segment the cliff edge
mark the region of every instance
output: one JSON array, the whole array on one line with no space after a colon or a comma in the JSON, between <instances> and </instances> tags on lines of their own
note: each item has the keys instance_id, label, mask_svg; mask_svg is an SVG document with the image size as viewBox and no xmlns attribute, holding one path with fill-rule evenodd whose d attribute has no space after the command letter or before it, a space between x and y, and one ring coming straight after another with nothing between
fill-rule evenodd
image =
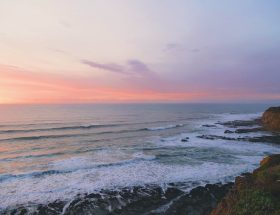
<instances>
[{"instance_id":1,"label":"cliff edge","mask_svg":"<svg viewBox=\"0 0 280 215\"><path fill-rule=\"evenodd\" d=\"M226 196L211 213L210 215L280 215L280 154L276 154L267 157L262 160L259 168L252 173L245 174L236 178L233 188ZM266 130L275 131L280 131L280 107L272 107L265 111L262 117L262 123Z\"/></svg>"},{"instance_id":2,"label":"cliff edge","mask_svg":"<svg viewBox=\"0 0 280 215\"><path fill-rule=\"evenodd\" d=\"M267 157L262 160L259 168L255 170L252 174L247 174L236 178L235 183L233 188L211 213L211 215L280 215L280 155L272 155Z\"/></svg>"},{"instance_id":3,"label":"cliff edge","mask_svg":"<svg viewBox=\"0 0 280 215\"><path fill-rule=\"evenodd\" d=\"M267 109L264 113L262 117L262 122L265 128L267 128L269 130L276 131L280 131L280 107L272 107L268 109Z\"/></svg>"}]
</instances>

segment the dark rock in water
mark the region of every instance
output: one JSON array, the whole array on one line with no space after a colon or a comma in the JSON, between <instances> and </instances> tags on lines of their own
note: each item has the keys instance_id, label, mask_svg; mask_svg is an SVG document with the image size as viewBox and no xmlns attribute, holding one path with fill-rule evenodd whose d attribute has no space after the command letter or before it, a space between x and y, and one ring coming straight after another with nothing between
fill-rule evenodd
<instances>
[{"instance_id":1,"label":"dark rock in water","mask_svg":"<svg viewBox=\"0 0 280 215\"><path fill-rule=\"evenodd\" d=\"M217 139L216 136L217 135L199 135L201 136L197 136L197 138L205 139L209 140L213 140Z\"/></svg>"},{"instance_id":2,"label":"dark rock in water","mask_svg":"<svg viewBox=\"0 0 280 215\"><path fill-rule=\"evenodd\" d=\"M7 214L16 215L20 215L31 214L27 208L23 207L19 207L19 208L11 210L9 214L8 212ZM2 213L5 214L7 213Z\"/></svg>"},{"instance_id":3,"label":"dark rock in water","mask_svg":"<svg viewBox=\"0 0 280 215\"><path fill-rule=\"evenodd\" d=\"M225 185L217 184L211 185L209 184L204 187L198 187L192 190L189 194L185 194L183 195L175 201L170 206L166 211L165 213L159 213L157 214L179 215L183 214L194 215L208 215L215 206L226 194L231 188L233 184L234 183L230 183Z\"/></svg>"},{"instance_id":4,"label":"dark rock in water","mask_svg":"<svg viewBox=\"0 0 280 215\"><path fill-rule=\"evenodd\" d=\"M50 203L47 205L39 205L38 210L38 214L47 215L53 215L60 214L63 210L63 209L65 202L58 201L54 201L56 202Z\"/></svg>"},{"instance_id":5,"label":"dark rock in water","mask_svg":"<svg viewBox=\"0 0 280 215\"><path fill-rule=\"evenodd\" d=\"M225 134L234 133L234 131L226 130L225 130L224 134L225 132Z\"/></svg>"},{"instance_id":6,"label":"dark rock in water","mask_svg":"<svg viewBox=\"0 0 280 215\"><path fill-rule=\"evenodd\" d=\"M275 215L280 214L280 182L280 155L272 155L262 160L259 168L255 170L252 174L247 174L236 178L235 183L233 188L223 199L218 205L211 213L211 215L244 215L242 214L251 215L261 214L266 215Z\"/></svg>"},{"instance_id":7,"label":"dark rock in water","mask_svg":"<svg viewBox=\"0 0 280 215\"><path fill-rule=\"evenodd\" d=\"M189 137L186 137L180 140L183 142L188 142L189 141Z\"/></svg>"},{"instance_id":8,"label":"dark rock in water","mask_svg":"<svg viewBox=\"0 0 280 215\"><path fill-rule=\"evenodd\" d=\"M238 140L245 140L251 142L267 143L271 143L280 144L280 135L274 135L268 136L270 135L263 135L265 136L256 137L252 137L238 138Z\"/></svg>"},{"instance_id":9,"label":"dark rock in water","mask_svg":"<svg viewBox=\"0 0 280 215\"><path fill-rule=\"evenodd\" d=\"M267 135L255 137L241 137L235 138L222 136L214 135L201 135L196 137L209 140L220 140L237 141L245 141L252 142L267 143L271 143L280 144L280 135Z\"/></svg>"},{"instance_id":10,"label":"dark rock in water","mask_svg":"<svg viewBox=\"0 0 280 215\"><path fill-rule=\"evenodd\" d=\"M183 214L198 215L208 215L210 212L225 195L232 186L232 183L224 185L220 184L208 185L204 187L198 187L194 189L189 193L184 192L177 188L174 183L169 185L170 187L164 190L158 186L135 187L131 188L124 188L118 191L114 191L104 190L99 193L95 193L79 196L69 203L58 201L44 205L39 205L31 207L26 206L10 209L0 213L2 215L56 215L60 214L71 215L123 215L157 214L168 215L179 215Z\"/></svg>"},{"instance_id":11,"label":"dark rock in water","mask_svg":"<svg viewBox=\"0 0 280 215\"><path fill-rule=\"evenodd\" d=\"M238 120L226 122L219 122L215 124L219 124L227 127L233 128L236 128L241 126L244 127L248 127L252 126L261 125L261 119L256 119L252 120Z\"/></svg>"},{"instance_id":12,"label":"dark rock in water","mask_svg":"<svg viewBox=\"0 0 280 215\"><path fill-rule=\"evenodd\" d=\"M9 209L8 209L4 211L0 211L0 214L3 215L57 215L62 213L64 205L67 203L65 202L59 201L55 201L55 202L47 204L48 205L37 205L19 206L15 208Z\"/></svg>"},{"instance_id":13,"label":"dark rock in water","mask_svg":"<svg viewBox=\"0 0 280 215\"><path fill-rule=\"evenodd\" d=\"M257 132L264 131L266 130L262 127L257 127L259 128L255 128L243 129L237 129L236 128L235 133L248 133Z\"/></svg>"},{"instance_id":14,"label":"dark rock in water","mask_svg":"<svg viewBox=\"0 0 280 215\"><path fill-rule=\"evenodd\" d=\"M229 130L225 130L225 134L235 133L239 134L243 134L256 132L267 131L268 127L268 126L263 127L262 122L263 120L263 122L267 120L268 121L270 115L266 113L270 111L274 113L274 117L276 113L280 116L279 112L280 108L273 108L267 110L262 118L263 119L257 118L259 119L249 120L238 120L226 122L218 122L217 124L223 125L230 128L236 128L236 130L235 131ZM280 142L280 135L276 133L272 133L271 135L266 135L254 137L246 137L246 136L234 138L232 137L213 135L204 135L196 136L199 138L211 140L218 140L239 141L260 142L272 143L279 144ZM249 128L244 128L244 127L248 127ZM241 128L238 127L243 127ZM249 127L254 127L252 128Z\"/></svg>"},{"instance_id":15,"label":"dark rock in water","mask_svg":"<svg viewBox=\"0 0 280 215\"><path fill-rule=\"evenodd\" d=\"M276 131L280 131L280 107L272 107L268 109L264 112L264 113L262 117L262 122L267 129L269 130Z\"/></svg>"},{"instance_id":16,"label":"dark rock in water","mask_svg":"<svg viewBox=\"0 0 280 215\"><path fill-rule=\"evenodd\" d=\"M212 125L206 124L201 126L206 127L211 127L209 128L214 127L218 127L216 125Z\"/></svg>"},{"instance_id":17,"label":"dark rock in water","mask_svg":"<svg viewBox=\"0 0 280 215\"><path fill-rule=\"evenodd\" d=\"M201 135L196 137L199 137L197 138L212 140L220 140L218 139L223 140L238 140L238 138L232 138L223 136L213 135Z\"/></svg>"}]
</instances>

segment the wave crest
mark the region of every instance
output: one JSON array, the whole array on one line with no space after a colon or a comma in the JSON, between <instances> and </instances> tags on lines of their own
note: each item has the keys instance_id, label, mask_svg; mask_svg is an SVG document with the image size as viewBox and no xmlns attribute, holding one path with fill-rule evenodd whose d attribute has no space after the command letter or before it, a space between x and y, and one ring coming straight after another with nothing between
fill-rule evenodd
<instances>
[{"instance_id":1,"label":"wave crest","mask_svg":"<svg viewBox=\"0 0 280 215\"><path fill-rule=\"evenodd\" d=\"M145 130L151 131L155 131L164 130L180 127L182 127L185 125L183 124L178 124L174 125L170 125L157 127L145 128Z\"/></svg>"}]
</instances>

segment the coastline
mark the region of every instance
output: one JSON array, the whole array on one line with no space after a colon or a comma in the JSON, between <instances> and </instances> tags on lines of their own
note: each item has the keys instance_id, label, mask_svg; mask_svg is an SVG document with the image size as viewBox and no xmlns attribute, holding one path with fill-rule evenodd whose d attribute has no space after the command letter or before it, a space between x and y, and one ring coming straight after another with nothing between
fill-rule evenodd
<instances>
[{"instance_id":1,"label":"coastline","mask_svg":"<svg viewBox=\"0 0 280 215\"><path fill-rule=\"evenodd\" d=\"M262 160L259 167L251 173L245 174L236 178L233 188L231 189L218 205L211 213L210 215L249 215L260 214L275 215L280 214L280 207L279 203L280 199L280 154L276 154L267 157Z\"/></svg>"},{"instance_id":2,"label":"coastline","mask_svg":"<svg viewBox=\"0 0 280 215\"><path fill-rule=\"evenodd\" d=\"M159 185L153 185L142 187L124 188L118 191L104 190L98 193L93 193L79 196L70 202L57 201L45 205L31 205L8 209L0 214L31 214L35 215L51 214L56 215L61 214L70 215L95 214L99 215L112 214L128 215L145 214L209 214L211 211L232 187L233 183L228 183L226 184L208 184L205 186L199 186L193 189L189 192L185 193L175 187L174 184L170 184L169 187L164 190Z\"/></svg>"},{"instance_id":3,"label":"coastline","mask_svg":"<svg viewBox=\"0 0 280 215\"><path fill-rule=\"evenodd\" d=\"M1 212L0 215L17 214L39 214L99 214L175 214L183 214L206 215L210 214L213 209L217 207L218 203L234 189L233 182L222 184L217 183L212 184L206 183L203 186L199 184L191 186L196 188L193 188L188 192L178 189L184 182L179 185L175 183L168 184L164 187L152 184L144 186L125 187L117 190L104 190L94 193L86 193L78 195L70 201L59 200L45 204L41 204L19 205L12 208L8 208ZM203 135L197 138L214 140L228 140L241 141L245 140L253 143L258 142L280 143L278 141L279 136L274 134L270 135L260 136L256 138L249 136L246 138L230 138L225 135L231 132L238 134L249 134L253 132L265 131L260 119L255 119L251 120L235 120L221 123L217 122L229 129L224 131L225 136L209 135ZM216 125L204 124L203 127L215 127ZM246 177L252 173L246 173L237 178ZM188 138L181 140L188 145Z\"/></svg>"},{"instance_id":4,"label":"coastline","mask_svg":"<svg viewBox=\"0 0 280 215\"><path fill-rule=\"evenodd\" d=\"M253 215L258 214L275 215L280 214L280 204L279 206L280 198L280 154L275 154L264 158L260 163L260 166L251 173L246 174L242 176L236 177L235 182L233 187L218 205L211 213L210 215ZM279 135L280 127L280 107L271 107L264 112L261 120L264 128ZM280 143L278 140L274 143Z\"/></svg>"}]
</instances>

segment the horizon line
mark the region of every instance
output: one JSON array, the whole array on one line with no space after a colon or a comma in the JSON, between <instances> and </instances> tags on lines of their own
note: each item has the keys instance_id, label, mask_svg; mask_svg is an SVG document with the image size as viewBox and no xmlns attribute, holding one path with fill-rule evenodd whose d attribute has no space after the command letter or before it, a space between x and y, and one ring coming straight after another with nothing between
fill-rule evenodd
<instances>
[{"instance_id":1,"label":"horizon line","mask_svg":"<svg viewBox=\"0 0 280 215\"><path fill-rule=\"evenodd\" d=\"M135 105L140 104L138 105L145 104L274 104L279 103L280 106L280 100L270 100L268 101L194 101L196 102L188 101L181 101L183 102L177 101L173 102L161 101L149 102L151 101L144 102L146 101L132 102L79 102L75 102L55 103L0 103L0 106L6 106L13 105L11 106L22 105L30 106L33 105L82 105Z\"/></svg>"}]
</instances>

